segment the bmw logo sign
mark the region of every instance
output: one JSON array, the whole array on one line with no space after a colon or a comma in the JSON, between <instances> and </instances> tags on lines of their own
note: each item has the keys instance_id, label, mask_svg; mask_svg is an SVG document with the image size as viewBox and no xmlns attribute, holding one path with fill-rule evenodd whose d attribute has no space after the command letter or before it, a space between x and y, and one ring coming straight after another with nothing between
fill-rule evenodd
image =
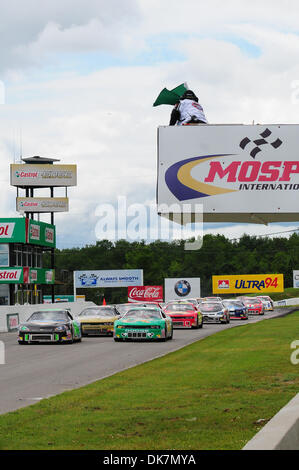
<instances>
[{"instance_id":1,"label":"bmw logo sign","mask_svg":"<svg viewBox=\"0 0 299 470\"><path fill-rule=\"evenodd\" d=\"M179 280L181 281L177 281L174 287L175 292L178 296L183 297L187 296L190 292L191 291L191 287L189 282L185 280Z\"/></svg>"}]
</instances>

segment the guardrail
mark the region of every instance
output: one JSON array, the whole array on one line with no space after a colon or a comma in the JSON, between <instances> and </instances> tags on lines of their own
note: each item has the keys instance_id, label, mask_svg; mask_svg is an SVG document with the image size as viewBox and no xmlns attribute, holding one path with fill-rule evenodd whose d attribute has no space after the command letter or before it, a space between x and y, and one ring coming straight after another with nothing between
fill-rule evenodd
<instances>
[{"instance_id":1,"label":"guardrail","mask_svg":"<svg viewBox=\"0 0 299 470\"><path fill-rule=\"evenodd\" d=\"M245 446L242 450L299 450L299 393L294 398L273 417Z\"/></svg>"}]
</instances>

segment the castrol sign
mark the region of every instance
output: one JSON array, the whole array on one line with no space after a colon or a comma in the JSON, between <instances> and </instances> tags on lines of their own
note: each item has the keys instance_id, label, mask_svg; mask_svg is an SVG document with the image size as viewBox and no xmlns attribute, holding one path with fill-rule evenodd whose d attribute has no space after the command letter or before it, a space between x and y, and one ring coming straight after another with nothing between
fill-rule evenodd
<instances>
[{"instance_id":1,"label":"castrol sign","mask_svg":"<svg viewBox=\"0 0 299 470\"><path fill-rule=\"evenodd\" d=\"M158 184L157 191L158 213L162 215L186 213L197 214L202 207L203 222L236 222L259 223L299 221L298 195L299 191L299 125L264 124L260 125L203 125L194 126L161 126L158 130Z\"/></svg>"},{"instance_id":2,"label":"castrol sign","mask_svg":"<svg viewBox=\"0 0 299 470\"><path fill-rule=\"evenodd\" d=\"M131 302L163 302L163 287L161 286L135 286L133 287L128 287L128 301Z\"/></svg>"},{"instance_id":3,"label":"castrol sign","mask_svg":"<svg viewBox=\"0 0 299 470\"><path fill-rule=\"evenodd\" d=\"M12 223L7 222L9 223L0 223L0 239L9 239L13 237L14 227L15 227L15 223L11 222Z\"/></svg>"},{"instance_id":4,"label":"castrol sign","mask_svg":"<svg viewBox=\"0 0 299 470\"><path fill-rule=\"evenodd\" d=\"M13 284L22 283L23 281L23 269L21 268L0 268L0 283L15 283Z\"/></svg>"}]
</instances>

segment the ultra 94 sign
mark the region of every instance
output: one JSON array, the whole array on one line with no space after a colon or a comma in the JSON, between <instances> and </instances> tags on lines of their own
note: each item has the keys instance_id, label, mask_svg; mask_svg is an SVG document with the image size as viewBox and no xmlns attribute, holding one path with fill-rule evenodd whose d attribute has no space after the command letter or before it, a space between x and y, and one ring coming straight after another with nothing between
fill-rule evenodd
<instances>
[{"instance_id":1,"label":"ultra 94 sign","mask_svg":"<svg viewBox=\"0 0 299 470\"><path fill-rule=\"evenodd\" d=\"M274 292L284 292L284 285L283 274L253 274L251 275L244 275L214 276L212 277L213 289L213 293L218 294L241 293L257 293L261 294L267 292L267 293Z\"/></svg>"}]
</instances>

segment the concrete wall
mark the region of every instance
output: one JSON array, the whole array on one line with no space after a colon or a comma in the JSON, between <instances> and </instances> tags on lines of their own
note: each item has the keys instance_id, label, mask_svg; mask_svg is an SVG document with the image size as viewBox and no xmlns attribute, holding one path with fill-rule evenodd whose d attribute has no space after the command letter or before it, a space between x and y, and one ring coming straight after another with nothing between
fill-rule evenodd
<instances>
[{"instance_id":1,"label":"concrete wall","mask_svg":"<svg viewBox=\"0 0 299 470\"><path fill-rule=\"evenodd\" d=\"M298 394L283 408L256 434L252 440L247 443L243 450L299 450L299 394Z\"/></svg>"},{"instance_id":2,"label":"concrete wall","mask_svg":"<svg viewBox=\"0 0 299 470\"><path fill-rule=\"evenodd\" d=\"M299 305L299 298L289 298L291 299L286 299L274 302L274 307L285 306Z\"/></svg>"},{"instance_id":3,"label":"concrete wall","mask_svg":"<svg viewBox=\"0 0 299 470\"><path fill-rule=\"evenodd\" d=\"M96 305L92 302L79 301L75 302L68 302L49 304L39 304L24 306L25 305L5 306L0 306L0 332L8 332L7 323L7 316L10 314L14 314L18 313L19 317L19 323L26 321L32 313L41 309L46 310L50 308L69 308L73 316L78 315L84 308Z\"/></svg>"}]
</instances>

